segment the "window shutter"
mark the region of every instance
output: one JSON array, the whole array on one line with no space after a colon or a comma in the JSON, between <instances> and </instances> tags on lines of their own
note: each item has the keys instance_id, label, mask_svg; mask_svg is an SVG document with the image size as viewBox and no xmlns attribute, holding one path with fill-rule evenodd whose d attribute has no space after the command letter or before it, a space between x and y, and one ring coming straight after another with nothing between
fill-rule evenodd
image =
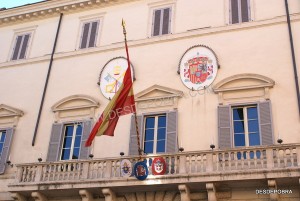
<instances>
[{"instance_id":1,"label":"window shutter","mask_svg":"<svg viewBox=\"0 0 300 201\"><path fill-rule=\"evenodd\" d=\"M272 125L271 110L271 106L270 101L264 101L266 102L261 102L258 104L259 112L260 131L262 141L262 145L272 145L274 141L273 140L273 132Z\"/></svg>"},{"instance_id":2,"label":"window shutter","mask_svg":"<svg viewBox=\"0 0 300 201\"><path fill-rule=\"evenodd\" d=\"M249 7L248 2L249 4L248 0L241 0L241 10L242 22L248 22L249 20L249 13L248 11Z\"/></svg>"},{"instance_id":3,"label":"window shutter","mask_svg":"<svg viewBox=\"0 0 300 201\"><path fill-rule=\"evenodd\" d=\"M80 152L79 159L88 159L89 153L89 147L85 147L85 144L90 134L92 126L92 121L91 120L83 122L83 131L81 141Z\"/></svg>"},{"instance_id":4,"label":"window shutter","mask_svg":"<svg viewBox=\"0 0 300 201\"><path fill-rule=\"evenodd\" d=\"M63 124L55 123L54 123L52 127L51 135L48 150L47 161L49 162L58 161L59 159L61 148L62 141L63 135Z\"/></svg>"},{"instance_id":5,"label":"window shutter","mask_svg":"<svg viewBox=\"0 0 300 201\"><path fill-rule=\"evenodd\" d=\"M229 1L231 2L231 17L230 15L231 19L231 22L232 24L239 23L239 11L238 0L233 0Z\"/></svg>"},{"instance_id":6,"label":"window shutter","mask_svg":"<svg viewBox=\"0 0 300 201\"><path fill-rule=\"evenodd\" d=\"M160 30L161 14L162 10L155 10L154 13L154 17L153 32L153 36L161 35L160 34Z\"/></svg>"},{"instance_id":7,"label":"window shutter","mask_svg":"<svg viewBox=\"0 0 300 201\"><path fill-rule=\"evenodd\" d=\"M22 40L23 36L24 35L20 36L17 36L16 42L13 53L12 60L17 60L18 58L18 56Z\"/></svg>"},{"instance_id":8,"label":"window shutter","mask_svg":"<svg viewBox=\"0 0 300 201\"><path fill-rule=\"evenodd\" d=\"M25 54L27 49L30 36L31 35L28 34L24 35L23 40L23 41L20 54L19 59L21 59L25 58Z\"/></svg>"},{"instance_id":9,"label":"window shutter","mask_svg":"<svg viewBox=\"0 0 300 201\"><path fill-rule=\"evenodd\" d=\"M219 148L221 149L230 148L232 147L231 132L231 107L229 106L218 106L218 140Z\"/></svg>"},{"instance_id":10,"label":"window shutter","mask_svg":"<svg viewBox=\"0 0 300 201\"><path fill-rule=\"evenodd\" d=\"M83 27L83 30L82 35L80 48L83 49L87 47L87 42L89 33L90 23L85 23Z\"/></svg>"},{"instance_id":11,"label":"window shutter","mask_svg":"<svg viewBox=\"0 0 300 201\"><path fill-rule=\"evenodd\" d=\"M177 134L177 110L166 113L168 114L167 115L167 122L166 129L167 127L166 136L167 134L166 138L167 142L165 143L167 144L166 148L166 152L169 153L174 153L178 151Z\"/></svg>"},{"instance_id":12,"label":"window shutter","mask_svg":"<svg viewBox=\"0 0 300 201\"><path fill-rule=\"evenodd\" d=\"M89 42L89 46L87 47L95 47L96 37L97 30L98 26L98 22L92 22L91 25L92 26L91 29L90 37Z\"/></svg>"},{"instance_id":13,"label":"window shutter","mask_svg":"<svg viewBox=\"0 0 300 201\"><path fill-rule=\"evenodd\" d=\"M137 136L136 131L135 118L133 114L131 117L130 140L129 145L129 155L137 155L139 154L138 151ZM142 150L143 134L143 116L141 115L137 115L137 121L139 132L140 138L140 142L141 148Z\"/></svg>"},{"instance_id":14,"label":"window shutter","mask_svg":"<svg viewBox=\"0 0 300 201\"><path fill-rule=\"evenodd\" d=\"M163 23L162 30L162 34L169 34L170 18L170 8L167 8L163 10Z\"/></svg>"},{"instance_id":15,"label":"window shutter","mask_svg":"<svg viewBox=\"0 0 300 201\"><path fill-rule=\"evenodd\" d=\"M0 174L3 174L5 171L6 163L8 159L10 149L13 133L14 132L13 128L10 128L6 130L6 133L4 145L2 150L2 154L0 156Z\"/></svg>"}]
</instances>

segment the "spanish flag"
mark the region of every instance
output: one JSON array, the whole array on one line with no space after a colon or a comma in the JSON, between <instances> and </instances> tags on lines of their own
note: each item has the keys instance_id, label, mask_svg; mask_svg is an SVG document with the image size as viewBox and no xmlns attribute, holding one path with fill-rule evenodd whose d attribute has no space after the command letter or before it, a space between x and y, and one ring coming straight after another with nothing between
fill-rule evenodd
<instances>
[{"instance_id":1,"label":"spanish flag","mask_svg":"<svg viewBox=\"0 0 300 201\"><path fill-rule=\"evenodd\" d=\"M85 145L86 147L91 145L93 140L95 136L99 136L103 135L114 136L114 131L120 116L136 112L133 90L133 86L131 74L131 70L129 57L127 44L126 37L125 40L125 45L126 49L128 66L124 76L123 82L121 86L117 92L107 106L97 122L93 128Z\"/></svg>"}]
</instances>

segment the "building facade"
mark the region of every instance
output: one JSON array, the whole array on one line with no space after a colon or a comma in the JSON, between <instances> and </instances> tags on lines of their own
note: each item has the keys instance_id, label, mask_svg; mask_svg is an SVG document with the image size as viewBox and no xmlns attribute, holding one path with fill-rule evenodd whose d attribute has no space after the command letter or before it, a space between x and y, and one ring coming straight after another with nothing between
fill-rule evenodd
<instances>
[{"instance_id":1,"label":"building facade","mask_svg":"<svg viewBox=\"0 0 300 201\"><path fill-rule=\"evenodd\" d=\"M104 0L51 0L0 11L0 194L0 200L90 200L121 201L213 200L299 200L300 157L299 90L297 83L297 65L300 61L300 1L288 0L289 16L284 0ZM91 147L84 146L91 129L120 86L127 66L123 30L121 23L123 18L126 22L127 35L137 112L137 122L140 138L140 146L144 153L142 159L148 164L149 176L141 181L124 173L124 162L126 158L133 165L139 161L137 136L134 115L121 116L116 128L114 137L106 136L96 137ZM163 175L152 168L157 158L162 158L166 169Z\"/></svg>"}]
</instances>

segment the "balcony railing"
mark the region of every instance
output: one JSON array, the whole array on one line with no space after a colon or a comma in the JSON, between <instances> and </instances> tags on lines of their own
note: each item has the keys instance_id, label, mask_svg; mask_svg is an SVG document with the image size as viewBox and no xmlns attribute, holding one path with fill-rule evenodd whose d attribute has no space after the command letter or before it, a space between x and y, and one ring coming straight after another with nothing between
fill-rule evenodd
<instances>
[{"instance_id":1,"label":"balcony railing","mask_svg":"<svg viewBox=\"0 0 300 201\"><path fill-rule=\"evenodd\" d=\"M288 144L290 145L267 146L243 148L238 148L227 150L199 151L197 152L184 152L180 153L159 155L161 157L165 159L167 166L166 177L184 175L193 175L204 173L205 175L218 173L221 174L239 171L247 172L254 170L264 170L268 171L276 169L280 170L288 168L300 168L300 144ZM120 166L121 160L126 159L130 160L133 164L138 161L138 157L125 157L102 159L67 161L34 163L30 164L21 164L17 165L16 185L20 185L38 183L49 183L61 181L65 182L69 180L73 182L87 180L94 180L98 181L105 180L122 179L120 171ZM149 169L149 175L152 175L151 166L152 161L157 155L146 155L143 159L147 162Z\"/></svg>"}]
</instances>

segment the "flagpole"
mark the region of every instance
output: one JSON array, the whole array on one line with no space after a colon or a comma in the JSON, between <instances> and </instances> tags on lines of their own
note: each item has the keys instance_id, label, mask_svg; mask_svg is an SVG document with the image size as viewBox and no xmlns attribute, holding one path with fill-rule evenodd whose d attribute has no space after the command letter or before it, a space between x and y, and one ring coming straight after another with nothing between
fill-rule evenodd
<instances>
[{"instance_id":1,"label":"flagpole","mask_svg":"<svg viewBox=\"0 0 300 201\"><path fill-rule=\"evenodd\" d=\"M142 158L142 151L140 147L141 147L140 144L140 138L138 126L137 117L136 112L134 112L135 123L137 138L138 151L139 155L139 159L141 162ZM130 65L129 53L128 52L127 40L126 33L125 22L122 18L122 23L124 38L126 51L128 66L128 68L132 67ZM132 89L132 94L133 92L133 87Z\"/></svg>"}]
</instances>

